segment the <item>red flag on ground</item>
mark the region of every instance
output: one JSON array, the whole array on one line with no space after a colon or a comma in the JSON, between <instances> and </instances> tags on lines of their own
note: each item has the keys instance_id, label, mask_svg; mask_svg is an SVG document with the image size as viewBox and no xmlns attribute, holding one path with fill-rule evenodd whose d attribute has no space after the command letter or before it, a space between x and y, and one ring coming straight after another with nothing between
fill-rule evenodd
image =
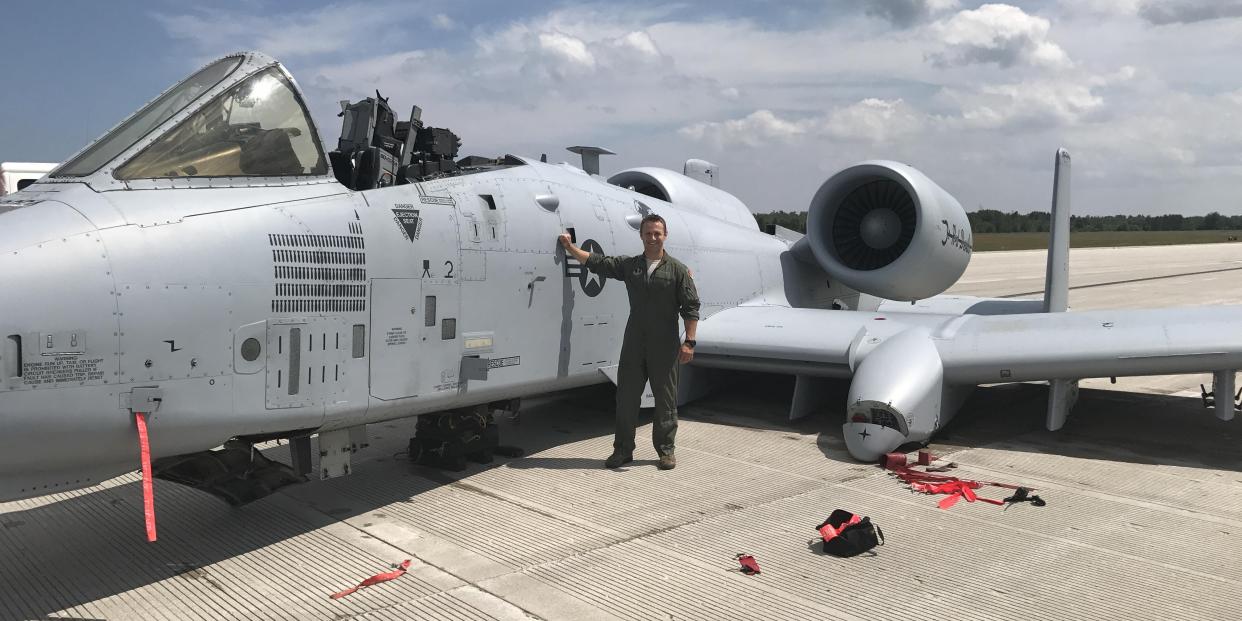
<instances>
[{"instance_id":1,"label":"red flag on ground","mask_svg":"<svg viewBox=\"0 0 1242 621\"><path fill-rule=\"evenodd\" d=\"M760 569L756 561L752 555L738 554L736 558L740 562L742 572L748 575L753 575L761 573Z\"/></svg>"},{"instance_id":2,"label":"red flag on ground","mask_svg":"<svg viewBox=\"0 0 1242 621\"><path fill-rule=\"evenodd\" d=\"M364 580L356 586L331 595L331 599L339 599L349 595L360 589L380 583L395 579L403 575L408 569L412 561L408 559L396 566L396 570L375 575Z\"/></svg>"}]
</instances>

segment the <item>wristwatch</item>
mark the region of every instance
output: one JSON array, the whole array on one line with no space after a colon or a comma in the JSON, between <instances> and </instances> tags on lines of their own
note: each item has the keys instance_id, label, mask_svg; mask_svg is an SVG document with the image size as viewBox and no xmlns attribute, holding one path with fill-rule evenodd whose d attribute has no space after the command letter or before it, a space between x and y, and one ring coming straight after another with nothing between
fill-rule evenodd
<instances>
[{"instance_id":1,"label":"wristwatch","mask_svg":"<svg viewBox=\"0 0 1242 621\"><path fill-rule=\"evenodd\" d=\"M692 339L685 339L684 344L688 346L692 349L694 349L696 345L696 340Z\"/></svg>"}]
</instances>

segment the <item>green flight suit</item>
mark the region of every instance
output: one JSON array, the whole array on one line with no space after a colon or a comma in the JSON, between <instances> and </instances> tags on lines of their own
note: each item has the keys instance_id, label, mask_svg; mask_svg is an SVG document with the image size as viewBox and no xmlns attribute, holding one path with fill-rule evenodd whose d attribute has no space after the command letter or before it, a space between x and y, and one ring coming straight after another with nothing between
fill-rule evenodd
<instances>
[{"instance_id":1,"label":"green flight suit","mask_svg":"<svg viewBox=\"0 0 1242 621\"><path fill-rule=\"evenodd\" d=\"M677 424L676 402L679 366L677 359L680 345L678 315L685 320L698 320L700 303L696 287L687 267L667 253L648 279L646 258L642 255L615 258L592 253L585 265L587 269L606 278L622 279L626 284L630 307L619 363L614 448L624 453L632 453L635 447L635 429L645 382L650 381L655 401L653 443L659 455L673 454Z\"/></svg>"}]
</instances>

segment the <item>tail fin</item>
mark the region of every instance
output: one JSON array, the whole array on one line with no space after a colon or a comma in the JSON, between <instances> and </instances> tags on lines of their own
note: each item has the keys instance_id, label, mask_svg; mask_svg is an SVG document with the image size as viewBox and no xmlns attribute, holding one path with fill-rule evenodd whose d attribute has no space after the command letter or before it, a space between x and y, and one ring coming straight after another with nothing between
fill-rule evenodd
<instances>
[{"instance_id":1,"label":"tail fin","mask_svg":"<svg viewBox=\"0 0 1242 621\"><path fill-rule=\"evenodd\" d=\"M1071 157L1066 150L1060 149L1056 152L1050 231L1044 299L1044 312L1064 312L1068 307L1068 291L1071 201L1070 191L1071 169Z\"/></svg>"},{"instance_id":2,"label":"tail fin","mask_svg":"<svg viewBox=\"0 0 1242 621\"><path fill-rule=\"evenodd\" d=\"M1071 202L1070 194L1071 158L1067 150L1059 149L1056 154L1049 244L1043 308L1044 312L1065 312L1068 307L1068 292ZM1076 379L1054 379L1049 382L1049 398L1045 427L1052 432L1062 427L1077 399L1078 387Z\"/></svg>"}]
</instances>

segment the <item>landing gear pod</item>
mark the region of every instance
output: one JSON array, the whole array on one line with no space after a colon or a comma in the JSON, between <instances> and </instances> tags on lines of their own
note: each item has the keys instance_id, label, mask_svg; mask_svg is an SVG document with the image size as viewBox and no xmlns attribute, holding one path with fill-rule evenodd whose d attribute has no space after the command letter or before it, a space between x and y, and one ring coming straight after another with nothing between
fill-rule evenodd
<instances>
[{"instance_id":1,"label":"landing gear pod","mask_svg":"<svg viewBox=\"0 0 1242 621\"><path fill-rule=\"evenodd\" d=\"M905 443L926 441L940 425L943 400L943 370L939 354L929 334L920 329L910 329L887 340L871 351L856 369L849 393L844 438L850 454L861 461L876 461L882 455Z\"/></svg>"}]
</instances>

